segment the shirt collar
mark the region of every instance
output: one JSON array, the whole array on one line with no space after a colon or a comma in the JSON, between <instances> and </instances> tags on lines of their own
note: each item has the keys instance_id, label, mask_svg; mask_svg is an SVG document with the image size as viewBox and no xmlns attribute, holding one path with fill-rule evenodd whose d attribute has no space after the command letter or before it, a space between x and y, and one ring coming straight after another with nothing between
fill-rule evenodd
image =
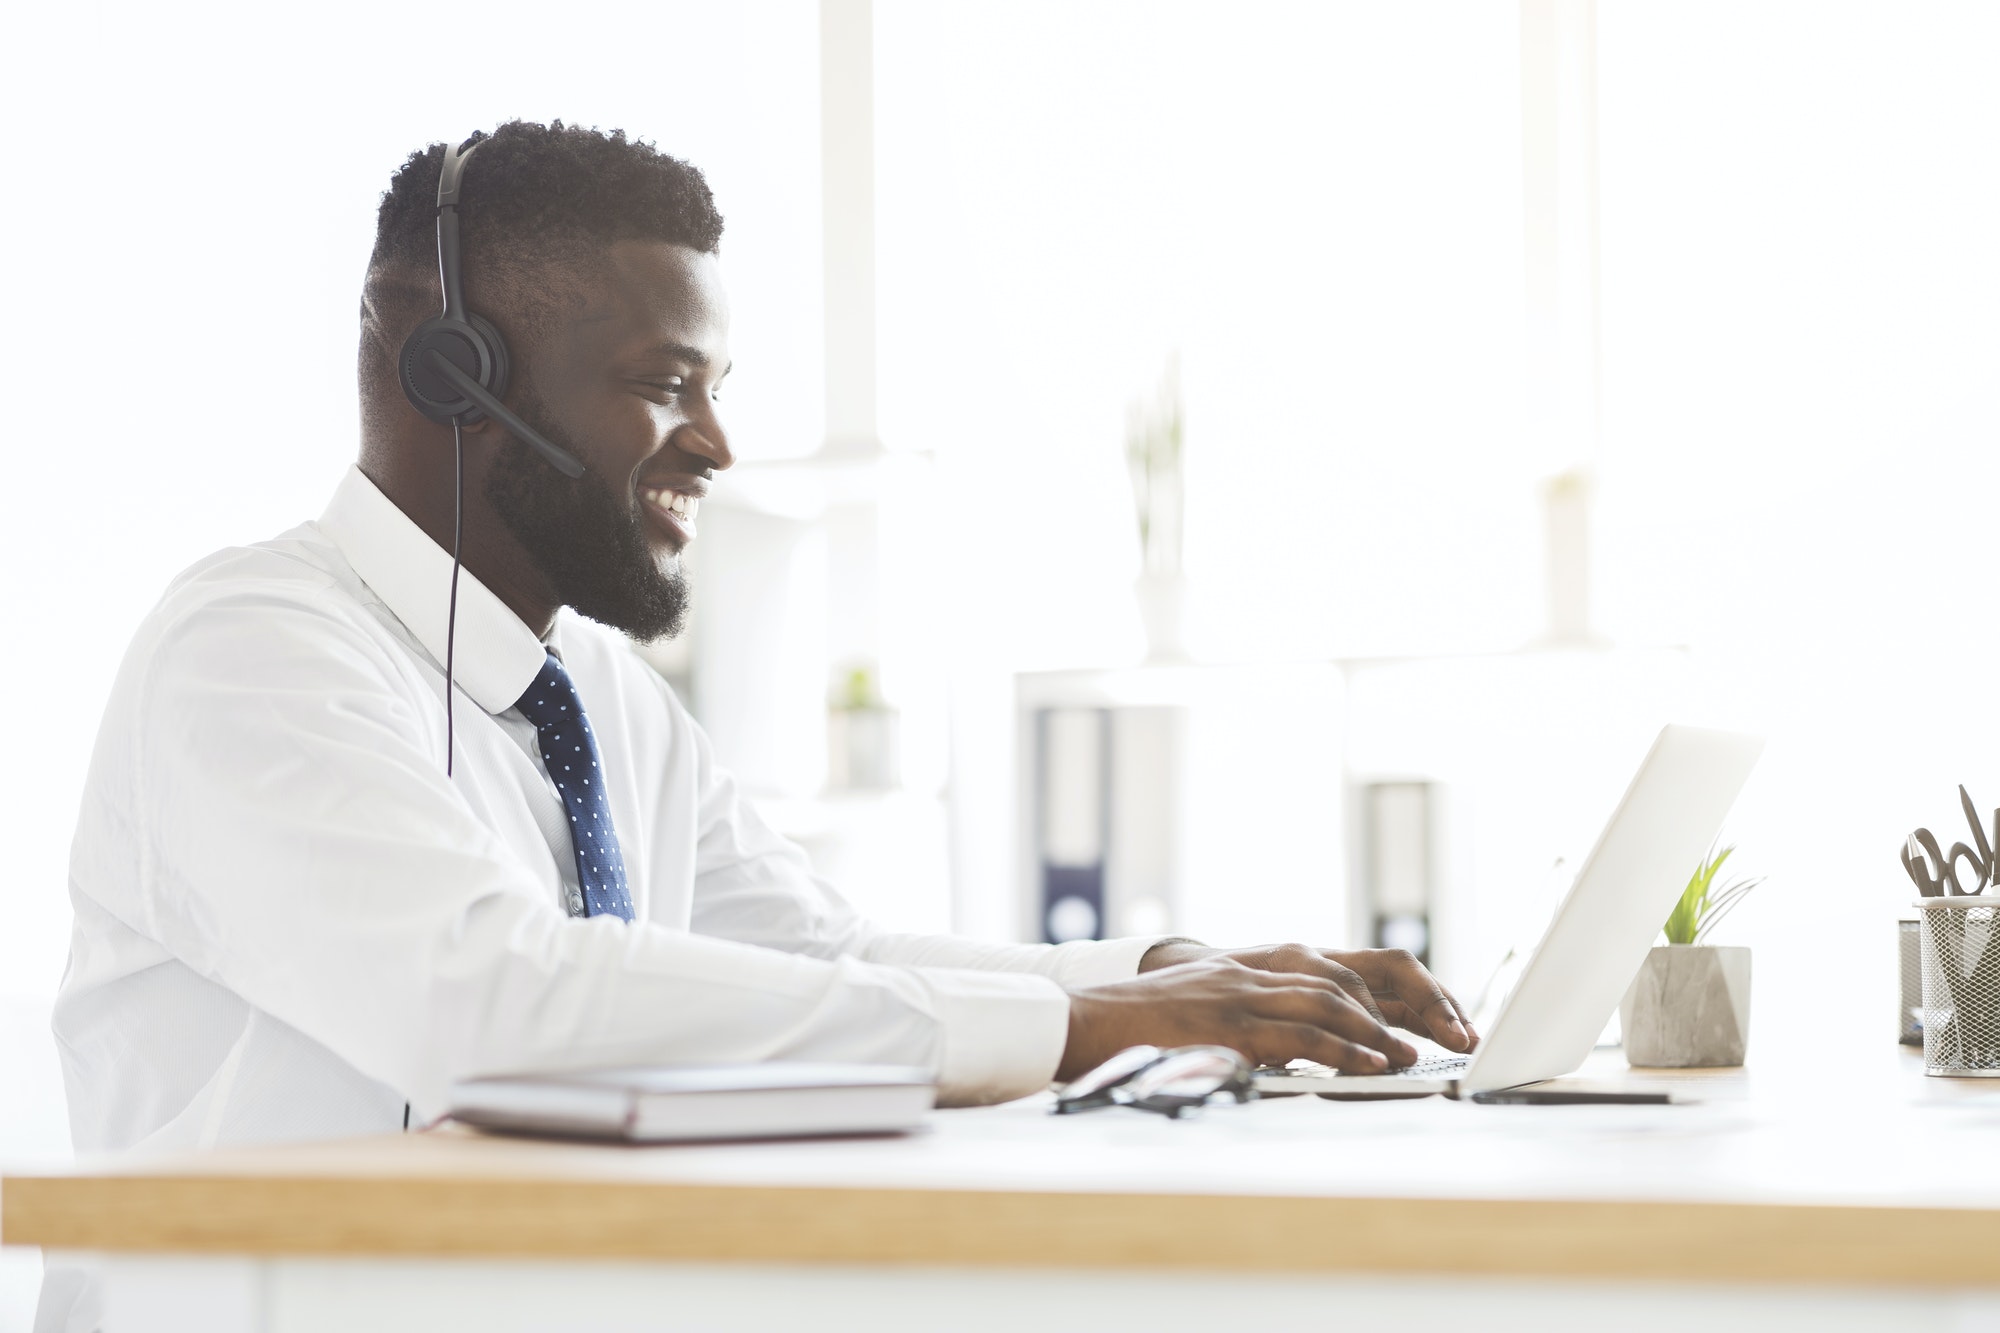
<instances>
[{"instance_id":1,"label":"shirt collar","mask_svg":"<svg viewBox=\"0 0 2000 1333\"><path fill-rule=\"evenodd\" d=\"M450 556L354 465L342 479L318 524L359 576L441 667L445 663L452 561ZM453 672L455 684L490 714L511 709L540 672L551 649L561 655L555 629L546 644L473 574L460 568Z\"/></svg>"}]
</instances>

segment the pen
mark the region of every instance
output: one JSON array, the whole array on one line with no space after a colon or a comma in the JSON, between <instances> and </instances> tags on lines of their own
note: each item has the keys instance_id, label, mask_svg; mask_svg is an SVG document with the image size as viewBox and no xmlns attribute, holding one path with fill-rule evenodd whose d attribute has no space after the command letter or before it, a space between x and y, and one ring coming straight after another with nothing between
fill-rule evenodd
<instances>
[{"instance_id":1,"label":"pen","mask_svg":"<svg viewBox=\"0 0 2000 1333\"><path fill-rule=\"evenodd\" d=\"M1485 1105L1570 1105L1603 1104L1658 1105L1674 1103L1672 1095L1665 1092L1603 1092L1551 1089L1513 1089L1470 1093L1469 1101Z\"/></svg>"}]
</instances>

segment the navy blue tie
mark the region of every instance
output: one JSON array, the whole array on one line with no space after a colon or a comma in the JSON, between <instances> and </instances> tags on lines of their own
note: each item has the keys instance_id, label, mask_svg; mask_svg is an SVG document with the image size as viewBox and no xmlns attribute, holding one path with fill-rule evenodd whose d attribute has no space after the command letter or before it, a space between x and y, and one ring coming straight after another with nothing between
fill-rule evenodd
<instances>
[{"instance_id":1,"label":"navy blue tie","mask_svg":"<svg viewBox=\"0 0 2000 1333\"><path fill-rule=\"evenodd\" d=\"M624 864L613 823L597 747L579 695L559 659L550 652L542 669L516 706L536 726L544 765L555 782L568 814L586 915L613 915L628 921L634 919Z\"/></svg>"}]
</instances>

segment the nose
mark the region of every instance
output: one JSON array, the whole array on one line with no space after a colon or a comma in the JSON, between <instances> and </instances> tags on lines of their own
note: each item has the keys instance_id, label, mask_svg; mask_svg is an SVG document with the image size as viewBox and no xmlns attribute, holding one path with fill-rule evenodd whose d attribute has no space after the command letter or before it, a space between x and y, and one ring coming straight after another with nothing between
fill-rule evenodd
<instances>
[{"instance_id":1,"label":"nose","mask_svg":"<svg viewBox=\"0 0 2000 1333\"><path fill-rule=\"evenodd\" d=\"M733 465L734 455L719 419L712 410L684 423L675 433L672 440L673 444L684 453L704 461L714 470L725 470Z\"/></svg>"}]
</instances>

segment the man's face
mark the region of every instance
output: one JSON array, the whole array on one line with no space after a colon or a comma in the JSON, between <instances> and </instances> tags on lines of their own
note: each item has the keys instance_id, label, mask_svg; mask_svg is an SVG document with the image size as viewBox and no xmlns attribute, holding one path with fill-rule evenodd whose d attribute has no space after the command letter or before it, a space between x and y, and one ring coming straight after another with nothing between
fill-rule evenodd
<instances>
[{"instance_id":1,"label":"man's face","mask_svg":"<svg viewBox=\"0 0 2000 1333\"><path fill-rule=\"evenodd\" d=\"M689 599L681 555L695 535L696 509L709 488L703 474L734 462L715 408L717 392L729 369L727 309L715 256L660 242L627 241L608 250L605 274L590 283L581 310L564 312L522 363L515 409L526 421L586 463L587 473L575 482L561 475L510 434L494 458L484 491L489 504L549 581L562 604L644 641L679 632Z\"/></svg>"}]
</instances>

